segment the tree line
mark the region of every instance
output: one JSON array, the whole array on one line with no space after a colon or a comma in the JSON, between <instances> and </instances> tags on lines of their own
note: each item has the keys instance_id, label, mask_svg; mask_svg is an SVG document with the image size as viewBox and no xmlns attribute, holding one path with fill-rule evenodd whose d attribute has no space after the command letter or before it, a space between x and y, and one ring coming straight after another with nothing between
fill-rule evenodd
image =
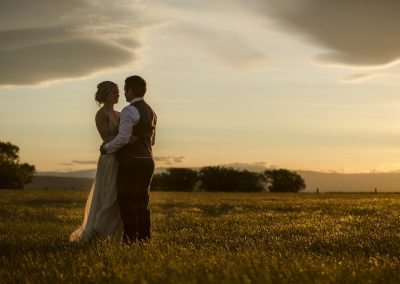
<instances>
[{"instance_id":1,"label":"tree line","mask_svg":"<svg viewBox=\"0 0 400 284\"><path fill-rule=\"evenodd\" d=\"M290 171L286 169L268 169L261 173L252 172L245 170L238 170L231 168L216 166L203 167L199 171L188 168L168 168L165 172L154 175L152 183L152 190L157 191L177 191L188 192L195 191L218 192L261 192L265 191L272 192L297 192L305 188L305 183L302 177L294 171Z\"/></svg>"},{"instance_id":2,"label":"tree line","mask_svg":"<svg viewBox=\"0 0 400 284\"><path fill-rule=\"evenodd\" d=\"M152 183L152 190L159 191L184 191L188 192L195 191L220 192L261 192L265 191L274 192L297 192L305 188L305 183L302 177L295 172L284 169L270 169L260 173L252 172L245 170L238 170L231 168L216 166L207 166L198 170L194 170L189 168L169 168L165 172L154 175ZM20 162L19 157L19 147L7 142L0 142L0 188L17 189L22 189L24 185L30 182L35 171L35 167L29 164Z\"/></svg>"},{"instance_id":3,"label":"tree line","mask_svg":"<svg viewBox=\"0 0 400 284\"><path fill-rule=\"evenodd\" d=\"M30 182L35 171L35 166L25 163L21 163L19 159L19 147L8 142L0 142L0 189L23 189L24 185Z\"/></svg>"}]
</instances>

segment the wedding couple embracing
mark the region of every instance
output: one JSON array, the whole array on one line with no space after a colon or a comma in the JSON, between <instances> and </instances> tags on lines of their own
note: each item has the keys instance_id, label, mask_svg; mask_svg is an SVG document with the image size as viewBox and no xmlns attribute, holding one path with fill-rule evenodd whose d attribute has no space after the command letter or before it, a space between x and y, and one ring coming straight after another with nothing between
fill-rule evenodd
<instances>
[{"instance_id":1,"label":"wedding couple embracing","mask_svg":"<svg viewBox=\"0 0 400 284\"><path fill-rule=\"evenodd\" d=\"M157 117L153 110L143 99L146 92L146 81L140 76L126 77L124 89L126 100L129 104L120 113L114 110L114 105L118 102L119 92L117 84L108 80L98 84L95 99L102 106L97 113L95 118L97 129L103 141L100 150L101 154L98 161L96 176L86 202L83 224L70 235L70 241L85 242L94 237L129 243L137 241L150 240L150 212L148 207L149 199L149 189L154 170L154 162L152 154L152 146L154 146Z\"/></svg>"}]
</instances>

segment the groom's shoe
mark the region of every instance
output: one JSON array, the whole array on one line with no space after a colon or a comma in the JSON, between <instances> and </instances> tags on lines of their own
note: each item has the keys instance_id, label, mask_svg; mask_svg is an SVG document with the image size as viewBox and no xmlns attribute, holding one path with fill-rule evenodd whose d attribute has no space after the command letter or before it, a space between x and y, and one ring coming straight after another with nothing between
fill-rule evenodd
<instances>
[{"instance_id":1,"label":"groom's shoe","mask_svg":"<svg viewBox=\"0 0 400 284\"><path fill-rule=\"evenodd\" d=\"M136 242L136 238L131 237L125 234L124 233L123 239L123 243L127 245L131 245L131 244Z\"/></svg>"}]
</instances>

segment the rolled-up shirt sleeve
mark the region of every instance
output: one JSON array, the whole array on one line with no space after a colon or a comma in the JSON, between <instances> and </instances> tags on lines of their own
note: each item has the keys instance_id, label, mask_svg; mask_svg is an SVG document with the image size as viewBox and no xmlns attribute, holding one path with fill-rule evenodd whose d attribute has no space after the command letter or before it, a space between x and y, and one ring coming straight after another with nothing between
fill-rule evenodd
<instances>
[{"instance_id":1,"label":"rolled-up shirt sleeve","mask_svg":"<svg viewBox=\"0 0 400 284\"><path fill-rule=\"evenodd\" d=\"M133 105L129 105L122 109L120 116L119 131L117 136L111 141L103 146L107 153L111 153L115 152L121 148L125 145L129 143L132 135L132 130L133 126L137 124L140 119L140 115L137 109Z\"/></svg>"}]
</instances>

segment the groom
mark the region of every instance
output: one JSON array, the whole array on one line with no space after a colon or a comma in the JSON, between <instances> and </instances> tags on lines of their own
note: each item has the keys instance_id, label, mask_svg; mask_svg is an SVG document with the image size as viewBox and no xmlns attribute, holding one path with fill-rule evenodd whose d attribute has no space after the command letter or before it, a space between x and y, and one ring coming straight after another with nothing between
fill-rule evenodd
<instances>
[{"instance_id":1,"label":"groom","mask_svg":"<svg viewBox=\"0 0 400 284\"><path fill-rule=\"evenodd\" d=\"M151 107L142 99L146 92L146 81L138 75L126 78L124 87L126 100L130 104L122 109L120 116L119 133L114 139L100 148L101 153L111 153L115 152L119 163L117 181L118 197L124 229L124 234L123 239L126 244L134 241L150 240L150 212L148 207L149 199L149 189L154 170L154 162L152 154L152 144L154 146L157 117Z\"/></svg>"}]
</instances>

